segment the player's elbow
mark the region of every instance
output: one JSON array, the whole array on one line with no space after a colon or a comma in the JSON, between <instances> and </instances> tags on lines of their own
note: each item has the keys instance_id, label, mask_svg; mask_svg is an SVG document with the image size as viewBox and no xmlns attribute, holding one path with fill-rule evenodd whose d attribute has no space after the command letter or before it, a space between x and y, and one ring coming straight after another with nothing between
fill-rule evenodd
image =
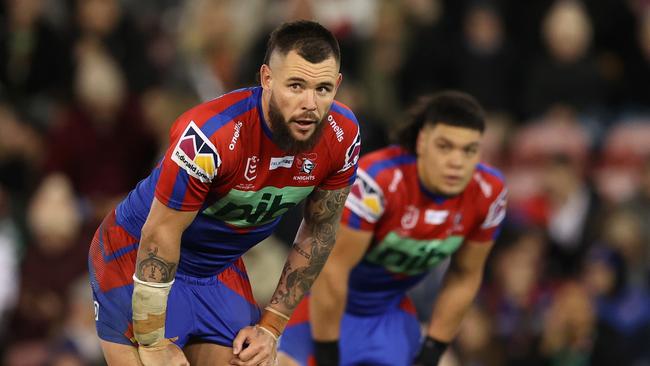
<instances>
[{"instance_id":1,"label":"player's elbow","mask_svg":"<svg viewBox=\"0 0 650 366\"><path fill-rule=\"evenodd\" d=\"M158 248L162 246L164 247L166 242L170 237L170 233L163 227L159 225L151 225L145 223L141 231L140 246L146 249L151 249Z\"/></svg>"}]
</instances>

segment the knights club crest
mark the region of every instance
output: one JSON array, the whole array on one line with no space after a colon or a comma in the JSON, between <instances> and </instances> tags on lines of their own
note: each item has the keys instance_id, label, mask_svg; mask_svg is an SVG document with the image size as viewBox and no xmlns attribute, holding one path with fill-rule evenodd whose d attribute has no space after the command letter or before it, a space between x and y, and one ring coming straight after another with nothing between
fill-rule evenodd
<instances>
[{"instance_id":1,"label":"knights club crest","mask_svg":"<svg viewBox=\"0 0 650 366\"><path fill-rule=\"evenodd\" d=\"M295 162L300 174L311 175L313 170L315 169L316 165L317 153L304 153L299 155Z\"/></svg>"}]
</instances>

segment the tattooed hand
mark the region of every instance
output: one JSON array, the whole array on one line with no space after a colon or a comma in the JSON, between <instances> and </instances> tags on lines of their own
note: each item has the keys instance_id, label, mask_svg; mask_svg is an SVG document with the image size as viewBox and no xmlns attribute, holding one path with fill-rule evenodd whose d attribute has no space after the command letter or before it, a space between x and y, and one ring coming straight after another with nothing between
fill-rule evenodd
<instances>
[{"instance_id":1,"label":"tattooed hand","mask_svg":"<svg viewBox=\"0 0 650 366\"><path fill-rule=\"evenodd\" d=\"M349 191L349 187L338 190L330 190L316 189L307 200L303 220L282 273L278 286L270 302L290 314L300 301L305 293L309 290L323 267L335 242L335 237L343 207Z\"/></svg>"}]
</instances>

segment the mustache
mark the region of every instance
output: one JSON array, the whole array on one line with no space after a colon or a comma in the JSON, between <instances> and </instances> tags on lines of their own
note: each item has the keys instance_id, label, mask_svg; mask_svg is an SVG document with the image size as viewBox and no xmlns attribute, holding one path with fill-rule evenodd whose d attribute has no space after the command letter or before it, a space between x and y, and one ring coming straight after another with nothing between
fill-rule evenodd
<instances>
[{"instance_id":1,"label":"mustache","mask_svg":"<svg viewBox=\"0 0 650 366\"><path fill-rule=\"evenodd\" d=\"M320 121L320 120L317 115L313 112L306 112L296 117L291 118L291 121L302 120L309 120L317 122Z\"/></svg>"}]
</instances>

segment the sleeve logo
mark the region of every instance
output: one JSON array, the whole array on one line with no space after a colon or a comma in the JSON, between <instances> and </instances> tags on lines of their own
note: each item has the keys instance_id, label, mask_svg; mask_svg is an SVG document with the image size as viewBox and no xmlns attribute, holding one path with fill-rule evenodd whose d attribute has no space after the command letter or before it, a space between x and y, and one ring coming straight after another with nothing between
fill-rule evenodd
<instances>
[{"instance_id":1,"label":"sleeve logo","mask_svg":"<svg viewBox=\"0 0 650 366\"><path fill-rule=\"evenodd\" d=\"M189 175L194 177L205 183L210 183L216 174L218 168L221 164L221 160L214 145L211 142L192 120L183 133L174 150L172 156L172 160L185 170Z\"/></svg>"},{"instance_id":2,"label":"sleeve logo","mask_svg":"<svg viewBox=\"0 0 650 366\"><path fill-rule=\"evenodd\" d=\"M360 169L357 174L357 178L352 186L346 202L346 207L359 216L371 223L375 223L380 218L384 211L385 203L382 190L370 176L364 171Z\"/></svg>"},{"instance_id":3,"label":"sleeve logo","mask_svg":"<svg viewBox=\"0 0 650 366\"><path fill-rule=\"evenodd\" d=\"M507 189L504 188L494 202L490 205L487 216L485 220L481 226L481 228L485 229L497 226L503 221L506 215L507 199Z\"/></svg>"},{"instance_id":4,"label":"sleeve logo","mask_svg":"<svg viewBox=\"0 0 650 366\"><path fill-rule=\"evenodd\" d=\"M353 143L349 146L346 152L345 162L344 165L338 172L343 172L356 165L359 158L361 147L361 141L359 132L358 131Z\"/></svg>"}]
</instances>

